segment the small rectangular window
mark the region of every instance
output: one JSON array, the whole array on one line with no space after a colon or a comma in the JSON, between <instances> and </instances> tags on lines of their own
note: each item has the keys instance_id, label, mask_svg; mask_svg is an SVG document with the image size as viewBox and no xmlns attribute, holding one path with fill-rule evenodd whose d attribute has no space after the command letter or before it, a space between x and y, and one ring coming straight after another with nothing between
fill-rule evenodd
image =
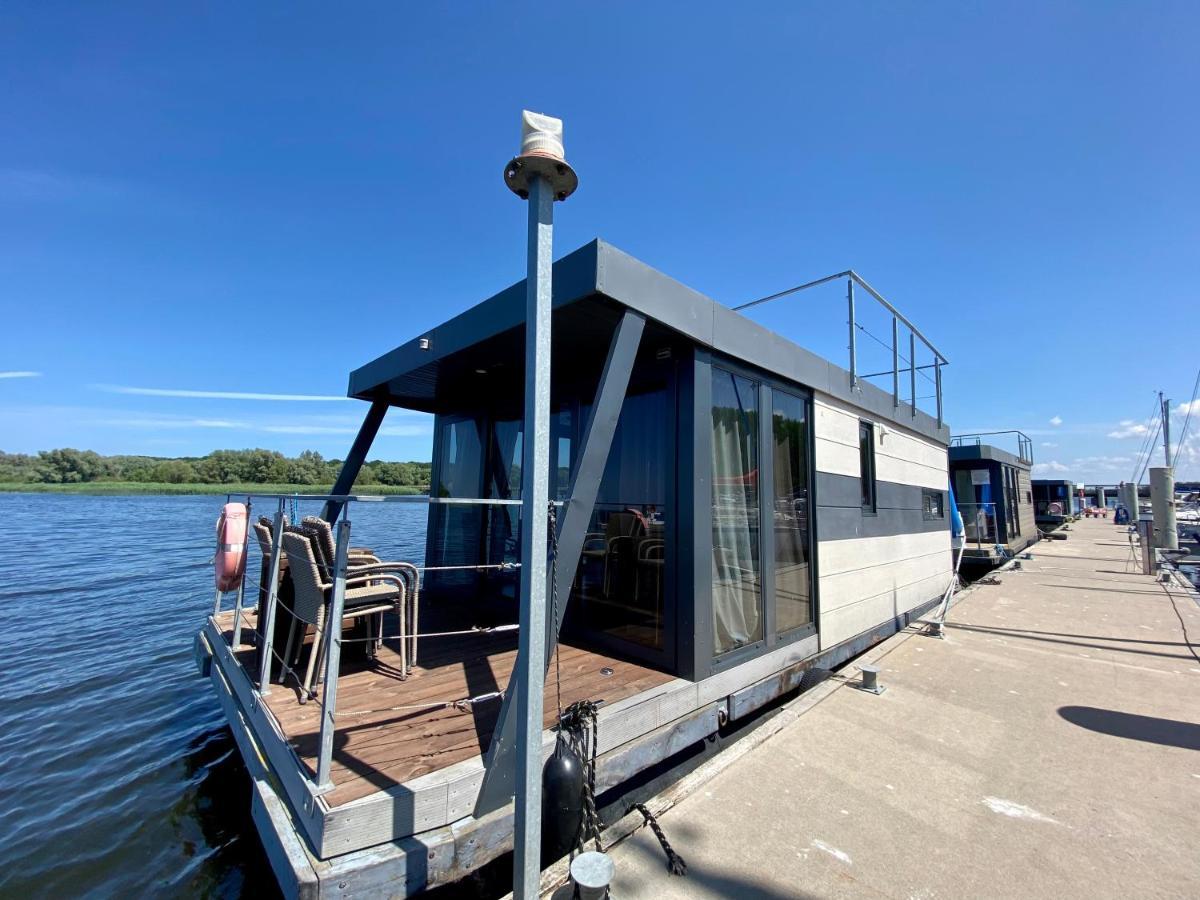
<instances>
[{"instance_id":1,"label":"small rectangular window","mask_svg":"<svg viewBox=\"0 0 1200 900\"><path fill-rule=\"evenodd\" d=\"M944 519L945 513L944 493L939 491L923 489L923 516L925 520L940 519Z\"/></svg>"},{"instance_id":2,"label":"small rectangular window","mask_svg":"<svg viewBox=\"0 0 1200 900\"><path fill-rule=\"evenodd\" d=\"M874 426L871 422L860 421L859 434L861 505L864 513L875 514L877 510L874 432Z\"/></svg>"}]
</instances>

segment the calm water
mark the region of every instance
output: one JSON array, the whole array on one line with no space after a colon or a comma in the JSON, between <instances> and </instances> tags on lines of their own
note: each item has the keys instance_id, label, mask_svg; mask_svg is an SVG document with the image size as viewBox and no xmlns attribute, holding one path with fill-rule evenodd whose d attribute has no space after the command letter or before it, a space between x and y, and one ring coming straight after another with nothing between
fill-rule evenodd
<instances>
[{"instance_id":1,"label":"calm water","mask_svg":"<svg viewBox=\"0 0 1200 900\"><path fill-rule=\"evenodd\" d=\"M192 637L213 605L211 559L215 520L224 497L98 497L0 494L0 519L7 523L5 622L0 643L0 896L273 896L276 889L249 815L249 779L207 681L198 677L192 661ZM426 507L422 504L362 504L352 506L354 544L374 546L385 558L423 561ZM258 552L252 550L248 572L258 572ZM318 511L312 504L300 506L301 515Z\"/></svg>"}]
</instances>

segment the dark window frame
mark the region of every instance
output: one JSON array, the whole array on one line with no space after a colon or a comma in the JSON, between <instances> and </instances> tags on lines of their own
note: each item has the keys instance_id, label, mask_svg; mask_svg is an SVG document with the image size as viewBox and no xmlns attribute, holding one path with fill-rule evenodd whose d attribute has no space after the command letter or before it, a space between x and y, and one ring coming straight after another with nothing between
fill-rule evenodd
<instances>
[{"instance_id":1,"label":"dark window frame","mask_svg":"<svg viewBox=\"0 0 1200 900\"><path fill-rule=\"evenodd\" d=\"M696 623L696 643L693 647L696 680L700 680L785 646L807 640L816 640L821 613L820 570L818 551L816 440L814 391L811 387L720 354L697 348L695 358L694 400L697 404L693 426L697 466L707 466L711 458L711 382L713 369L721 369L753 380L759 384L760 410L759 433L760 449L769 445L774 391L780 390L807 401L809 422L807 441L809 491L808 528L812 622L781 634L775 633L775 611L771 596L767 592L767 583L774 584L774 554L763 554L760 547L761 612L764 617L764 638L717 655L711 653L711 627L712 608L711 585L706 583L711 564L711 551L694 571L695 616L704 618ZM710 530L711 488L707 478L697 482L699 492L693 496L695 527ZM767 485L760 485L760 529L768 519L769 511L761 499ZM711 467L705 470L711 479ZM697 557L690 561L695 566Z\"/></svg>"},{"instance_id":2,"label":"dark window frame","mask_svg":"<svg viewBox=\"0 0 1200 900\"><path fill-rule=\"evenodd\" d=\"M922 488L922 511L923 519L928 521L945 519L946 505L945 492L932 489ZM933 497L937 497L937 513L931 512L929 500Z\"/></svg>"},{"instance_id":3,"label":"dark window frame","mask_svg":"<svg viewBox=\"0 0 1200 900\"><path fill-rule=\"evenodd\" d=\"M876 452L875 423L861 418L859 424L860 497L862 514L874 516L878 514L878 501L876 467Z\"/></svg>"}]
</instances>

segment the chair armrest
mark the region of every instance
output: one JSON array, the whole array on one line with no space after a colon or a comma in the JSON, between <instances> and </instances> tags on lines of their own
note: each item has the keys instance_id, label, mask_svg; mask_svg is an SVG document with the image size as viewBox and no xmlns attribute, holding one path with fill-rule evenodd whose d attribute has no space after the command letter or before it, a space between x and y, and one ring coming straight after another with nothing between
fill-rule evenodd
<instances>
[{"instance_id":1,"label":"chair armrest","mask_svg":"<svg viewBox=\"0 0 1200 900\"><path fill-rule=\"evenodd\" d=\"M605 540L605 535L602 533L585 533L582 549L588 549L588 543L600 543L603 547Z\"/></svg>"},{"instance_id":2,"label":"chair armrest","mask_svg":"<svg viewBox=\"0 0 1200 900\"><path fill-rule=\"evenodd\" d=\"M665 550L665 541L657 538L648 538L643 540L639 543L637 555L638 560L649 560L653 559L660 560L664 558Z\"/></svg>"}]
</instances>

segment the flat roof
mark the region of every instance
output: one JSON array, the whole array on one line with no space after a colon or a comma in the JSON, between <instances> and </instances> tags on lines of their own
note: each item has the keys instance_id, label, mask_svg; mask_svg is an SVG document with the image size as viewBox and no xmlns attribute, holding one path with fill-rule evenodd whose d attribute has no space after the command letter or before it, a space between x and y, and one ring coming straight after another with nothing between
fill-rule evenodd
<instances>
[{"instance_id":1,"label":"flat roof","mask_svg":"<svg viewBox=\"0 0 1200 900\"><path fill-rule=\"evenodd\" d=\"M992 462L1003 463L1027 470L1031 470L1031 463L1022 459L1016 455L991 445L975 444L976 445L953 446L949 447L948 454L951 467L956 463L985 462Z\"/></svg>"},{"instance_id":2,"label":"flat roof","mask_svg":"<svg viewBox=\"0 0 1200 900\"><path fill-rule=\"evenodd\" d=\"M914 417L907 402L895 408L892 394L862 380L851 390L849 372L625 253L598 238L554 262L552 302L557 327L561 311L576 304L626 307L704 347L783 379L793 381L862 409L872 418L907 428L947 445L951 430L920 409ZM349 377L348 396L366 400L385 398L393 405L432 412L450 411L438 393L438 380L464 368L463 356L483 344L524 334L526 290L524 279L353 371ZM574 316L571 321L580 326L588 316Z\"/></svg>"}]
</instances>

